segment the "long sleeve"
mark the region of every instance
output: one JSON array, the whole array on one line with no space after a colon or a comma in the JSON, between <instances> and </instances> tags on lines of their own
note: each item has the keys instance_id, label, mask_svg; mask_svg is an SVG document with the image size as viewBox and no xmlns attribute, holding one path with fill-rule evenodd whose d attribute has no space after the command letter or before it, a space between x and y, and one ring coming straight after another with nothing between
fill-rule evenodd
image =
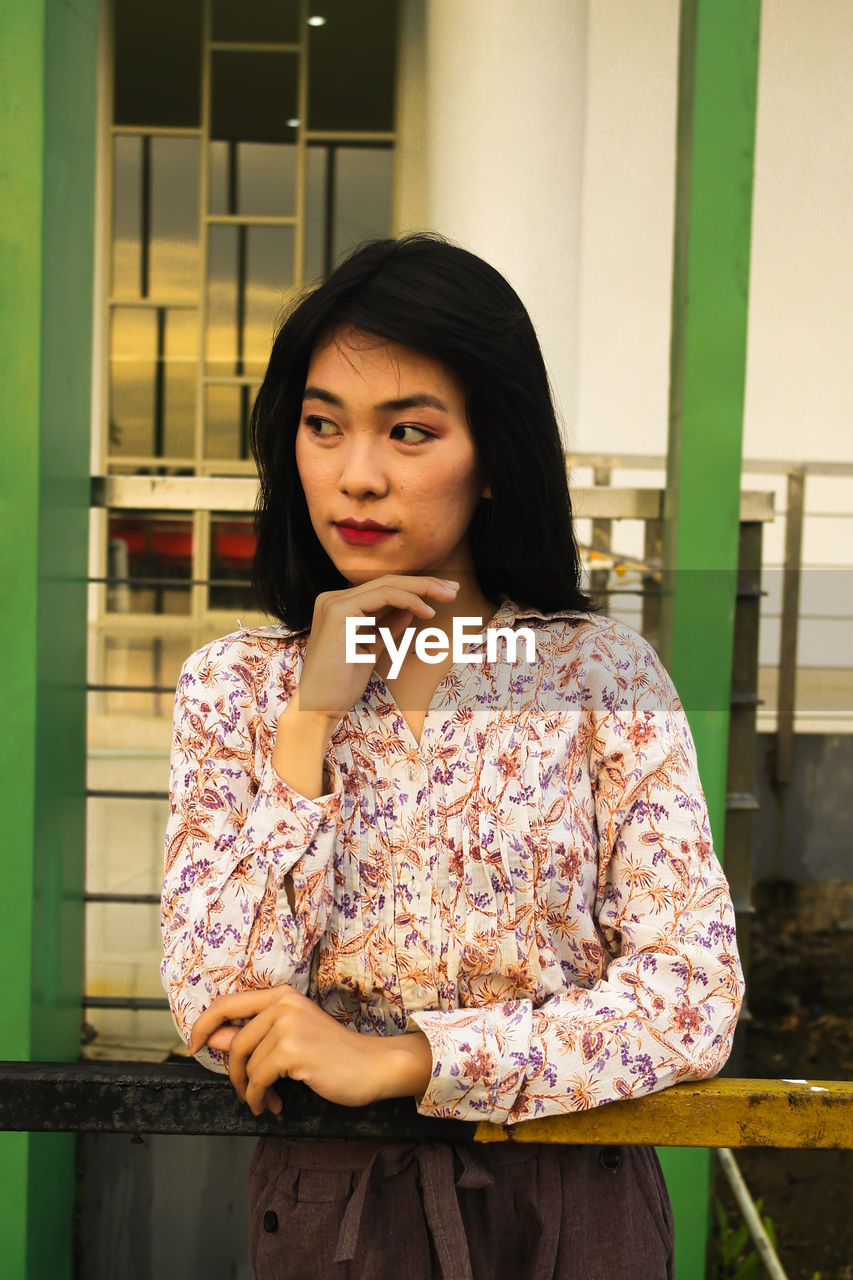
<instances>
[{"instance_id":1,"label":"long sleeve","mask_svg":"<svg viewBox=\"0 0 853 1280\"><path fill-rule=\"evenodd\" d=\"M276 718L264 717L258 703L271 697L258 673L259 658L237 634L197 652L184 664L176 692L170 771L170 814L167 827L162 907L164 953L161 974L178 1030L187 1041L193 1022L217 995L252 987L289 983L306 993L311 953L326 924L332 900L333 852L341 794L331 793L313 801L297 793L275 773L271 761ZM293 656L282 644L271 660L281 662L284 693L293 692ZM225 1056L203 1049L198 1059L215 1070L224 1071ZM291 910L283 883L289 871L294 882L295 912Z\"/></svg>"},{"instance_id":2,"label":"long sleeve","mask_svg":"<svg viewBox=\"0 0 853 1280\"><path fill-rule=\"evenodd\" d=\"M648 1094L685 1079L701 1079L718 1073L728 1057L744 989L727 880L715 855L691 730L673 684L650 645L634 633L625 654L613 646L616 660L586 664L588 763L597 842L594 889L587 906L595 921L594 940L583 943L584 953L603 975L588 986L570 983L537 1006L530 1000L509 1000L486 1007L418 1013L412 1019L428 1036L433 1054L433 1078L419 1108L426 1114L509 1123L532 1117L584 1109L623 1098ZM566 885L563 924L570 931L579 893ZM574 774L563 779L569 787L578 780Z\"/></svg>"}]
</instances>

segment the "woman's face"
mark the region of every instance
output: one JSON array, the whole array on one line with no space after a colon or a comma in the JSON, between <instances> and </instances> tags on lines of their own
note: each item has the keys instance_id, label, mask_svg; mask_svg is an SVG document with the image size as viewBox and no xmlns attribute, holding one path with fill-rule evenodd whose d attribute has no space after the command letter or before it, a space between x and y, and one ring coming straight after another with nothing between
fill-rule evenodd
<instances>
[{"instance_id":1,"label":"woman's face","mask_svg":"<svg viewBox=\"0 0 853 1280\"><path fill-rule=\"evenodd\" d=\"M295 441L295 457L313 528L330 559L352 586L387 573L453 575L472 567L467 532L480 496L491 496L479 473L475 444L467 421L465 388L445 364L409 348L348 328L316 347L309 365L301 417ZM385 532L354 531L346 522L384 525Z\"/></svg>"}]
</instances>

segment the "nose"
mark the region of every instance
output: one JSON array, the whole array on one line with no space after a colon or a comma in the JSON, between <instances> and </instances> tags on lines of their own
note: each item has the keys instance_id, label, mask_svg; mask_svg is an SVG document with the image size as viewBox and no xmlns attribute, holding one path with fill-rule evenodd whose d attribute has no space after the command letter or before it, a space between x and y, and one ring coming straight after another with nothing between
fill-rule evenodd
<instances>
[{"instance_id":1,"label":"nose","mask_svg":"<svg viewBox=\"0 0 853 1280\"><path fill-rule=\"evenodd\" d=\"M381 444L369 433L362 435L355 434L349 438L341 455L341 468L338 485L341 492L353 497L361 497L370 495L381 496L386 495L388 488L388 475L383 460Z\"/></svg>"}]
</instances>

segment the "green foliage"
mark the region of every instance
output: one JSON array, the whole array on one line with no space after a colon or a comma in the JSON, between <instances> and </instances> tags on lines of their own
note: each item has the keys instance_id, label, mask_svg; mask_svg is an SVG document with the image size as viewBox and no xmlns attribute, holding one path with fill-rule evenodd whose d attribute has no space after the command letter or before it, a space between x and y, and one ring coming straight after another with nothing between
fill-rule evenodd
<instances>
[{"instance_id":1,"label":"green foliage","mask_svg":"<svg viewBox=\"0 0 853 1280\"><path fill-rule=\"evenodd\" d=\"M717 1228L714 1254L711 1261L710 1280L761 1280L764 1270L760 1256L752 1241L746 1224L735 1225L730 1222L727 1211L721 1200L717 1198L715 1204ZM768 1215L760 1219L775 1250L777 1246L774 1224ZM756 1203L756 1209L761 1217L762 1202L760 1198ZM812 1280L820 1280L819 1274Z\"/></svg>"}]
</instances>

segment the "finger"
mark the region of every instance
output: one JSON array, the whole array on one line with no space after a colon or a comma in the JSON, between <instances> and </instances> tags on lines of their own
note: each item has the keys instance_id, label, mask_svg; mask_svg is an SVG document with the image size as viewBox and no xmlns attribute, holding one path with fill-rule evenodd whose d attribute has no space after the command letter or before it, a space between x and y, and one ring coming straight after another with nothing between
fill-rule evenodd
<instances>
[{"instance_id":1,"label":"finger","mask_svg":"<svg viewBox=\"0 0 853 1280\"><path fill-rule=\"evenodd\" d=\"M357 592L376 586L387 584L394 586L401 586L419 593L427 591L431 592L437 589L441 593L446 592L448 588L455 592L460 584L458 580L441 578L433 575L388 574L365 583L353 589Z\"/></svg>"},{"instance_id":2,"label":"finger","mask_svg":"<svg viewBox=\"0 0 853 1280\"><path fill-rule=\"evenodd\" d=\"M216 998L193 1025L188 1047L191 1053L197 1052L206 1042L209 1035L225 1023L244 1018L252 1017L268 1005L275 989L265 988L226 995Z\"/></svg>"},{"instance_id":3,"label":"finger","mask_svg":"<svg viewBox=\"0 0 853 1280\"><path fill-rule=\"evenodd\" d=\"M356 609L366 616L380 617L392 610L409 611L423 617L432 617L436 611L420 595L409 589L390 585L380 586L370 583L371 590L352 600L342 603L346 615L351 616Z\"/></svg>"},{"instance_id":4,"label":"finger","mask_svg":"<svg viewBox=\"0 0 853 1280\"><path fill-rule=\"evenodd\" d=\"M409 613L421 619L428 620L435 616L436 610L423 596L401 588L391 588L375 593L373 600L367 599L358 601L358 608L367 616L372 616L384 625L389 614Z\"/></svg>"},{"instance_id":5,"label":"finger","mask_svg":"<svg viewBox=\"0 0 853 1280\"><path fill-rule=\"evenodd\" d=\"M240 996L226 996L217 998L200 1016L193 1025L188 1043L188 1048L191 1053L196 1052L205 1044L209 1036L218 1028L246 1014L242 1015L236 1011L235 1002ZM258 1010L250 1010L250 1014Z\"/></svg>"},{"instance_id":6,"label":"finger","mask_svg":"<svg viewBox=\"0 0 853 1280\"><path fill-rule=\"evenodd\" d=\"M234 1025L225 1025L215 1030L207 1039L206 1045L208 1048L228 1052L230 1049L233 1039L241 1028Z\"/></svg>"},{"instance_id":7,"label":"finger","mask_svg":"<svg viewBox=\"0 0 853 1280\"><path fill-rule=\"evenodd\" d=\"M245 1101L248 1084L246 1065L249 1058L259 1042L267 1032L267 1028L256 1025L256 1019L241 1030L247 1033L241 1040L238 1035L234 1037L229 1051L227 1067L229 1077L239 1097Z\"/></svg>"},{"instance_id":8,"label":"finger","mask_svg":"<svg viewBox=\"0 0 853 1280\"><path fill-rule=\"evenodd\" d=\"M286 1074L285 1062L287 1050L282 1044L280 1035L268 1034L257 1045L249 1057L245 1067L247 1081L245 1097L245 1101L251 1105L251 1100L258 1101L260 1096L277 1079ZM274 1055L273 1062L264 1067L271 1055ZM267 1071L263 1083L260 1074L262 1070ZM274 1073L271 1079L265 1078L271 1069Z\"/></svg>"},{"instance_id":9,"label":"finger","mask_svg":"<svg viewBox=\"0 0 853 1280\"><path fill-rule=\"evenodd\" d=\"M398 607L413 608L423 617L432 609L421 597L428 596L445 600L451 599L458 593L459 585L436 578L399 577L388 576L368 582L356 589L348 599L341 599L340 604L349 609L354 604L367 613L375 613L383 607Z\"/></svg>"},{"instance_id":10,"label":"finger","mask_svg":"<svg viewBox=\"0 0 853 1280\"><path fill-rule=\"evenodd\" d=\"M270 1006L248 1022L235 1036L230 1047L228 1063L228 1074L239 1096L245 1101L248 1080L246 1068L248 1060L269 1031L273 1022L279 1011L275 1005Z\"/></svg>"},{"instance_id":11,"label":"finger","mask_svg":"<svg viewBox=\"0 0 853 1280\"><path fill-rule=\"evenodd\" d=\"M263 1097L276 1080L287 1075L290 1067L288 1046L282 1037L287 1030L287 1015L280 1002L269 1012L272 1016L263 1015L264 1022L268 1022L269 1029L267 1034L257 1042L245 1064L245 1100L258 1115L265 1105ZM260 1023L261 1017L255 1020Z\"/></svg>"},{"instance_id":12,"label":"finger","mask_svg":"<svg viewBox=\"0 0 853 1280\"><path fill-rule=\"evenodd\" d=\"M275 1115L280 1115L283 1110L283 1101L273 1086L266 1090L264 1098L264 1106L268 1109Z\"/></svg>"},{"instance_id":13,"label":"finger","mask_svg":"<svg viewBox=\"0 0 853 1280\"><path fill-rule=\"evenodd\" d=\"M366 594L372 595L377 589L401 588L421 594L437 594L445 596L456 593L460 585L457 580L443 579L436 576L400 574L387 574L370 580L357 586L338 592L326 593L325 608L329 608L358 601Z\"/></svg>"},{"instance_id":14,"label":"finger","mask_svg":"<svg viewBox=\"0 0 853 1280\"><path fill-rule=\"evenodd\" d=\"M264 1108L268 1109L275 1115L280 1115L283 1110L283 1104L282 1100L274 1088L271 1087L266 1090L262 1103L261 1110L256 1114L261 1114Z\"/></svg>"},{"instance_id":15,"label":"finger","mask_svg":"<svg viewBox=\"0 0 853 1280\"><path fill-rule=\"evenodd\" d=\"M251 1070L246 1091L245 1100L254 1114L259 1116L267 1104L266 1100L275 1082L287 1074L283 1063L279 1044L274 1044L272 1049L268 1051L258 1065Z\"/></svg>"}]
</instances>

